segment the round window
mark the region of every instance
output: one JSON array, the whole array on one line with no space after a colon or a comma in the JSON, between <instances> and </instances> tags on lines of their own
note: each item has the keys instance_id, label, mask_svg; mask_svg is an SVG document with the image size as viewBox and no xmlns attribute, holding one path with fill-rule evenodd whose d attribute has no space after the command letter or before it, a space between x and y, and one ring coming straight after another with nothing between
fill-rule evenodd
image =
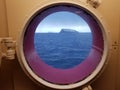
<instances>
[{"instance_id":1,"label":"round window","mask_svg":"<svg viewBox=\"0 0 120 90\"><path fill-rule=\"evenodd\" d=\"M76 14L80 11L73 12L61 10L59 11L53 12L49 15L47 16L41 21L36 29L34 38L34 42L35 48L39 56L46 64L50 65L55 68L65 69L72 68L78 65L84 61L88 55L91 49L92 45L92 35L89 27L87 23L82 19L80 15ZM48 11L49 13L49 10Z\"/></svg>"},{"instance_id":2,"label":"round window","mask_svg":"<svg viewBox=\"0 0 120 90\"><path fill-rule=\"evenodd\" d=\"M107 36L104 32L104 28L99 20L93 13L86 9L82 7L76 5L68 4L57 4L55 5L51 5L44 8L38 11L31 17L29 21L25 27L24 31L20 37L21 41L19 42L21 46L20 47L22 48L20 53L22 57L20 60L22 66L26 68L25 71L29 72L29 76L33 77L35 80L45 85L47 84L50 87L58 85L59 90L62 86L70 89L69 85L76 85L71 88L80 86L85 84L92 80L101 70L106 60L107 52L107 44L108 43L104 42Z\"/></svg>"}]
</instances>

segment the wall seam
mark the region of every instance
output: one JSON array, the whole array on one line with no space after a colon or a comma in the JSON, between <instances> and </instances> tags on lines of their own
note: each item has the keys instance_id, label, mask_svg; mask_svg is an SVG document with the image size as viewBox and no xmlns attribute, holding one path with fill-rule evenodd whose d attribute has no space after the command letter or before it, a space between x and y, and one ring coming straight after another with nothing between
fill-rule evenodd
<instances>
[{"instance_id":1,"label":"wall seam","mask_svg":"<svg viewBox=\"0 0 120 90\"><path fill-rule=\"evenodd\" d=\"M9 31L8 24L8 20L7 11L6 0L3 0L5 10L5 14L6 20L5 18L6 27L7 31L6 29L7 33L6 31L8 38L9 36Z\"/></svg>"}]
</instances>

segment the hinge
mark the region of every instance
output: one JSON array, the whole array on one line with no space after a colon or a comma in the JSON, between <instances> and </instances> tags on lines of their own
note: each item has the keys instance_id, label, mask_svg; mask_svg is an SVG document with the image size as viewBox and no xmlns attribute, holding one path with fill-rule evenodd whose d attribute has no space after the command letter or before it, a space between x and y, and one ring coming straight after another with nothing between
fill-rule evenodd
<instances>
[{"instance_id":1,"label":"hinge","mask_svg":"<svg viewBox=\"0 0 120 90\"><path fill-rule=\"evenodd\" d=\"M88 3L94 7L95 8L99 7L101 3L101 0L87 0L87 4Z\"/></svg>"},{"instance_id":2,"label":"hinge","mask_svg":"<svg viewBox=\"0 0 120 90\"><path fill-rule=\"evenodd\" d=\"M91 86L89 85L85 87L81 90L93 90Z\"/></svg>"},{"instance_id":3,"label":"hinge","mask_svg":"<svg viewBox=\"0 0 120 90\"><path fill-rule=\"evenodd\" d=\"M16 42L10 37L3 37L5 38L0 38L0 64L1 66L1 62L2 58L7 58L5 59L11 60L15 59L15 44Z\"/></svg>"}]
</instances>

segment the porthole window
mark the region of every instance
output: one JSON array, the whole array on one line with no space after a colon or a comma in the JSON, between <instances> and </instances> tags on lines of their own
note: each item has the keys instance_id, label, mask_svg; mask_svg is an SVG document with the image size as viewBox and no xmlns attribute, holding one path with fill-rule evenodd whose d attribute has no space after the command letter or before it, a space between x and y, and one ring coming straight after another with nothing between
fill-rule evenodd
<instances>
[{"instance_id":1,"label":"porthole window","mask_svg":"<svg viewBox=\"0 0 120 90\"><path fill-rule=\"evenodd\" d=\"M71 4L52 4L54 5L49 5L43 8L42 8L33 14L29 20L24 28L24 30L21 34L19 44L18 44L21 48L21 50L18 54L22 56L19 60L22 66L29 76L33 78L38 82L43 84L49 87L60 89L68 89L77 87L86 84L92 80L102 69L104 64L105 64L108 51L108 46L106 38L107 38L107 34L105 32L103 24L101 22L100 18L97 17L93 11L92 12L87 8L83 6Z\"/></svg>"},{"instance_id":2,"label":"porthole window","mask_svg":"<svg viewBox=\"0 0 120 90\"><path fill-rule=\"evenodd\" d=\"M93 72L101 60L104 48L103 41L103 36L101 30L101 29L96 21L90 14L79 8L75 7L71 7L68 5L57 5L59 6L50 7L43 11L38 13L32 20L30 24L28 26L25 34L24 41L24 53L26 57L27 55L26 59L30 66L33 71L39 76L48 81L53 83L64 84L68 84L77 82L84 79L86 77ZM90 48L87 54L81 63L79 61L76 66L75 64L76 67L72 66L74 68L70 68L63 70L55 67L47 64L42 60L48 60L51 62L53 60L57 59L61 60L62 59L58 58L61 56L62 56L64 60L63 64L64 63L72 58L69 57L73 55L73 54L80 54L77 56L75 56L75 58L79 57L81 54L81 52L75 53L71 52L73 53L67 57L65 54L70 54L65 52L64 55L58 55L59 57L54 57L56 56L50 57L49 58L50 54L52 54L53 55L58 53L53 53L51 52L58 52L58 49L49 51L48 49L61 48L60 46L56 47L55 48L55 44L59 44L59 43L63 45L63 43L70 43L68 42L70 38L71 37L75 37L77 35L64 35L64 33L71 32L78 33L78 31L68 30L69 29L60 31L58 32L65 36L61 36L60 39L63 40L62 38L67 38L67 41L63 41L56 40L58 37L59 36L53 37L53 35L45 35L47 36L48 36L46 40L42 40L40 39L45 39L44 35L41 35L42 38L37 40L41 49L39 50L37 50L36 42L34 42L35 40L36 35L35 32L37 28L43 29L38 25L41 25L43 21L44 24L44 20L48 17L57 16L56 13L63 13L61 14L67 13L67 16L63 15L59 15L64 18L60 18L60 20L67 18L71 14L76 16L77 17L81 18L81 20L77 19L80 21L86 23L88 28L91 29L92 36L93 38L92 45L90 45L91 49ZM48 25L42 25L47 28L51 24L55 22L55 18L53 17L52 20L52 22L50 24L46 23ZM71 25L64 24L64 25L68 25L64 28L69 27L77 23L71 23ZM52 42L52 38L59 42L56 43ZM73 41L78 40L80 41L82 39L73 39L74 38L70 39ZM69 48L67 50L70 50L70 48L74 49L76 47L68 47L68 46L65 48ZM86 42L89 40L85 40L80 44L82 47L82 43ZM64 50L66 52L64 47L62 47L63 49L61 54L63 54ZM66 44L72 46L75 42L68 44ZM45 30L41 30L41 34L43 32L45 32ZM71 75L72 74L77 77L75 77L73 78ZM56 23L55 24L54 28L55 28L59 27L55 25ZM40 46L41 45L45 42L44 46ZM46 73L50 74L48 75L50 76L46 76ZM80 48L77 48L77 50L80 50ZM68 63L71 63L71 61L68 61ZM57 29L53 31L57 31ZM52 31L48 31L48 32L52 32ZM40 55L38 54L40 51ZM85 36L83 39L86 38ZM50 45L48 44L47 43L50 43ZM48 59L44 59L47 58L48 56ZM79 24L78 28L80 26ZM46 57L43 56L46 55ZM61 62L58 63L61 64ZM57 77L56 78L56 79L53 78ZM74 18L73 19L76 21ZM29 47L28 45L29 42ZM65 59L68 58L70 59ZM51 58L52 60L50 61ZM55 75L58 74L57 76Z\"/></svg>"},{"instance_id":3,"label":"porthole window","mask_svg":"<svg viewBox=\"0 0 120 90\"><path fill-rule=\"evenodd\" d=\"M60 11L54 12L47 16L41 21L36 29L34 39L35 50L36 50L39 56L46 64L50 65L55 68L65 69L72 68L78 65L84 61L89 54L90 51L92 47L92 34L90 29L88 25L85 20L82 19L80 15L75 14L79 12L75 11L77 12L71 12L62 10Z\"/></svg>"}]
</instances>

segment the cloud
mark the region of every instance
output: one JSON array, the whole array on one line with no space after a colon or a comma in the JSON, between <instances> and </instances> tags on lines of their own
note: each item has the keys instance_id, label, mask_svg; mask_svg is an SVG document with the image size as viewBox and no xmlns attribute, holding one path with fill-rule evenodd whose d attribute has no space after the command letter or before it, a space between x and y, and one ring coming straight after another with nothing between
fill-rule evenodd
<instances>
[{"instance_id":1,"label":"cloud","mask_svg":"<svg viewBox=\"0 0 120 90\"><path fill-rule=\"evenodd\" d=\"M87 23L79 16L77 14L66 11L60 11L62 12L57 12L49 15L45 18L44 18L42 22L41 21L36 30L36 33L41 33L54 32L58 32L62 31L60 30L64 28L69 29L73 29L80 32L90 32L90 29Z\"/></svg>"}]
</instances>

